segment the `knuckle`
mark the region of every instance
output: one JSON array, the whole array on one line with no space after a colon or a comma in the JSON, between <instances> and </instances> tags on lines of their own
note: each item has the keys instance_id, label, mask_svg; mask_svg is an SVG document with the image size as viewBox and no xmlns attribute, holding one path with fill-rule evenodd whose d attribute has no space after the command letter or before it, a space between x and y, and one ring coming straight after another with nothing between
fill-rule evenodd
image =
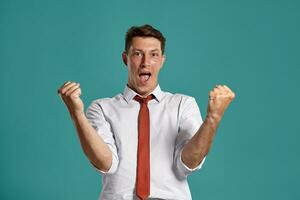
<instances>
[{"instance_id":1,"label":"knuckle","mask_svg":"<svg viewBox=\"0 0 300 200\"><path fill-rule=\"evenodd\" d=\"M69 91L66 91L65 95L66 93L66 96L70 96L72 92L73 91L67 90Z\"/></svg>"}]
</instances>

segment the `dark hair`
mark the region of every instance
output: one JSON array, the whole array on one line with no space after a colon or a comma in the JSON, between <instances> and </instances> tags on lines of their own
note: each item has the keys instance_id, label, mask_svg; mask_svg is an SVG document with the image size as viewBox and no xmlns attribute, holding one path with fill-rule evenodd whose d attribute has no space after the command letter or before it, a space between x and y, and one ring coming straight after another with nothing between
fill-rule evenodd
<instances>
[{"instance_id":1,"label":"dark hair","mask_svg":"<svg viewBox=\"0 0 300 200\"><path fill-rule=\"evenodd\" d=\"M162 54L164 54L165 46L166 39L165 38L161 32L150 25L146 24L142 26L133 26L127 31L125 39L125 52L129 52L128 51L132 43L133 38L136 37L153 37L157 39L161 42L161 48Z\"/></svg>"}]
</instances>

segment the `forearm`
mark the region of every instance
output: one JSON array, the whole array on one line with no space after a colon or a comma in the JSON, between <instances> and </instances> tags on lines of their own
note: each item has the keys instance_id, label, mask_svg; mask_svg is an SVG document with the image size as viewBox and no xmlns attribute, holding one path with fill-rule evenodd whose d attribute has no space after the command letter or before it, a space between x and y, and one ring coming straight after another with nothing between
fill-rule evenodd
<instances>
[{"instance_id":1,"label":"forearm","mask_svg":"<svg viewBox=\"0 0 300 200\"><path fill-rule=\"evenodd\" d=\"M188 166L190 168L194 168L198 166L201 161L202 161L209 151L211 147L217 128L219 121L211 116L207 116L205 120L199 129L196 133L184 147L182 153L181 157L184 164Z\"/></svg>"},{"instance_id":2,"label":"forearm","mask_svg":"<svg viewBox=\"0 0 300 200\"><path fill-rule=\"evenodd\" d=\"M111 151L108 146L103 140L100 136L98 136L95 130L91 125L86 117L84 113L79 113L77 114L71 114L72 119L76 128L80 141L83 150L85 154L92 163L94 165L99 169L104 171L108 171L112 163L112 155Z\"/></svg>"}]
</instances>

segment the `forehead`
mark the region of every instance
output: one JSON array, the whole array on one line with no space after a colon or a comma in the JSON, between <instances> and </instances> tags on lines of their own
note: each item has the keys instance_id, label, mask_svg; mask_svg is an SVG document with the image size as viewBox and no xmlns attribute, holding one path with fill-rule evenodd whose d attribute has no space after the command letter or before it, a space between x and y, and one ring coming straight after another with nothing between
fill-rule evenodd
<instances>
[{"instance_id":1,"label":"forehead","mask_svg":"<svg viewBox=\"0 0 300 200\"><path fill-rule=\"evenodd\" d=\"M148 50L161 50L161 42L157 39L153 37L134 37L131 44L130 49Z\"/></svg>"}]
</instances>

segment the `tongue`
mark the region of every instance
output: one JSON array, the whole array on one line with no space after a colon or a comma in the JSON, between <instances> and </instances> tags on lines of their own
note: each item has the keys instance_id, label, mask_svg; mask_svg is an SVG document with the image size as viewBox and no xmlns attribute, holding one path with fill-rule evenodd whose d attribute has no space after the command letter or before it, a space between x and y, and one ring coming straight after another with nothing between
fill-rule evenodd
<instances>
[{"instance_id":1,"label":"tongue","mask_svg":"<svg viewBox=\"0 0 300 200\"><path fill-rule=\"evenodd\" d=\"M151 76L147 75L141 75L140 78L142 82L146 82L149 78Z\"/></svg>"}]
</instances>

